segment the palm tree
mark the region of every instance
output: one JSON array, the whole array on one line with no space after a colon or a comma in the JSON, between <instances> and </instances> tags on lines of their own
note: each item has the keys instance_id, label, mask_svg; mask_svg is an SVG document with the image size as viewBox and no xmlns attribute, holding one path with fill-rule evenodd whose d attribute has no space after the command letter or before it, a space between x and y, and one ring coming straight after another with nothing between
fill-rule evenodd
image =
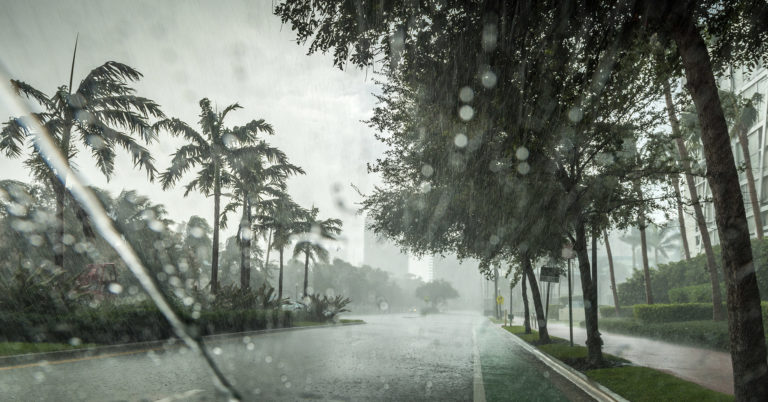
<instances>
[{"instance_id":1,"label":"palm tree","mask_svg":"<svg viewBox=\"0 0 768 402\"><path fill-rule=\"evenodd\" d=\"M733 123L730 132L731 136L737 138L741 148L744 160L748 191L752 207L753 217L755 224L756 237L761 240L764 236L760 204L758 198L752 167L751 158L747 135L749 130L758 119L758 112L755 105L761 102L761 94L757 93L750 99L745 99L732 92L721 91L720 96L726 116Z\"/></svg>"},{"instance_id":2,"label":"palm tree","mask_svg":"<svg viewBox=\"0 0 768 402\"><path fill-rule=\"evenodd\" d=\"M705 252L712 291L713 307L713 320L717 321L724 320L726 317L722 307L722 301L720 293L720 286L717 266L711 241L694 180L691 161L674 105L670 86L668 81L664 80L663 86L668 117L679 155L694 212L695 221L697 225L702 246Z\"/></svg>"},{"instance_id":3,"label":"palm tree","mask_svg":"<svg viewBox=\"0 0 768 402\"><path fill-rule=\"evenodd\" d=\"M175 136L181 136L190 143L180 147L173 155L172 165L159 176L163 189L168 189L177 183L188 170L194 167L200 167L195 178L186 185L184 196L195 190L199 190L207 196L213 196L214 202L213 241L211 269L211 292L215 294L218 288L219 238L222 189L234 183L234 178L227 168L227 159L252 152L249 147L257 144L259 133L273 134L273 128L262 119L252 121L243 126L228 128L224 127L224 121L229 112L242 108L236 103L228 106L221 112L215 111L208 99L204 98L199 103L201 110L199 123L203 133L196 131L179 119L173 118L161 120L155 124L154 128L166 130Z\"/></svg>"},{"instance_id":4,"label":"palm tree","mask_svg":"<svg viewBox=\"0 0 768 402\"><path fill-rule=\"evenodd\" d=\"M114 172L115 149L119 146L132 155L134 165L146 170L150 182L154 179L156 171L154 160L147 149L137 142L136 136L147 144L155 140L156 135L148 122L149 117L163 118L164 114L156 103L148 99L134 95L135 91L128 84L139 80L143 76L140 72L124 64L110 61L90 71L76 89L72 86L77 43L76 41L70 76L69 85L61 85L50 96L22 81L10 80L16 94L37 102L43 111L30 115L41 124L52 138L67 165L73 167L72 160L82 148L90 151L99 170L109 179ZM56 245L54 249L54 264L64 268L64 212L67 205L76 206L64 183L50 167L37 147L29 147L31 151L25 162L36 179L51 186L55 194L56 206ZM10 158L21 157L26 144L34 138L23 118L10 118L3 126L0 135L0 151ZM86 214L76 207L77 214L83 225L86 236L93 237Z\"/></svg>"},{"instance_id":5,"label":"palm tree","mask_svg":"<svg viewBox=\"0 0 768 402\"><path fill-rule=\"evenodd\" d=\"M257 216L255 220L254 229L259 232L269 230L272 234L272 238L267 247L267 251L272 248L278 249L279 259L278 292L278 300L282 300L283 288L284 260L284 250L291 242L291 236L298 231L299 222L303 220L307 212L294 202L289 195L284 193L280 197L269 202L262 203L262 214Z\"/></svg>"},{"instance_id":6,"label":"palm tree","mask_svg":"<svg viewBox=\"0 0 768 402\"><path fill-rule=\"evenodd\" d=\"M230 155L227 161L232 174L234 193L233 199L225 208L222 214L222 226L225 225L226 213L241 206L242 214L237 237L239 242L241 255L241 289L247 289L250 284L250 256L254 225L253 209L258 208L265 196L276 198L282 197L286 189L286 180L289 175L305 173L301 168L289 163L286 155L279 149L269 146L264 140L255 145L238 149L236 155Z\"/></svg>"},{"instance_id":7,"label":"palm tree","mask_svg":"<svg viewBox=\"0 0 768 402\"><path fill-rule=\"evenodd\" d=\"M304 272L303 297L308 297L308 268L310 259L314 262L321 261L328 262L328 252L320 243L320 241L327 240L335 240L335 236L341 232L342 221L338 219L317 220L319 211L317 207L312 207L305 216L305 218L298 226L298 233L303 236L297 243L294 248L294 258L304 253Z\"/></svg>"}]
</instances>

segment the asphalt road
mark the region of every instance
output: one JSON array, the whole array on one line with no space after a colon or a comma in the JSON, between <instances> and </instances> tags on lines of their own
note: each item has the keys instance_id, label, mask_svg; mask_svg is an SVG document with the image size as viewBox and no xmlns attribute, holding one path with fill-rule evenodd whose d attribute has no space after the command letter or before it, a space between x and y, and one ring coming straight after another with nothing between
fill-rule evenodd
<instances>
[{"instance_id":1,"label":"asphalt road","mask_svg":"<svg viewBox=\"0 0 768 402\"><path fill-rule=\"evenodd\" d=\"M491 327L485 317L469 314L443 314L426 316L399 314L363 317L368 324L328 328L317 328L267 334L210 343L209 347L222 370L247 400L462 400L473 400L477 367L482 367L486 400L589 400L580 391L505 338L500 329ZM5 369L0 370L0 398L4 401L65 401L222 400L200 358L181 346L164 350ZM480 356L481 365L474 364L475 356Z\"/></svg>"}]
</instances>

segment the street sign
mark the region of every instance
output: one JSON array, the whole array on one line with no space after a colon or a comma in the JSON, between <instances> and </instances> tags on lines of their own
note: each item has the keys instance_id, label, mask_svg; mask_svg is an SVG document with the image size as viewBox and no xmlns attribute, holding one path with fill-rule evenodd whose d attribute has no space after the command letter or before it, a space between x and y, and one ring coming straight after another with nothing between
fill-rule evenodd
<instances>
[{"instance_id":1,"label":"street sign","mask_svg":"<svg viewBox=\"0 0 768 402\"><path fill-rule=\"evenodd\" d=\"M502 305L504 302L504 297L500 295L496 298L496 301L498 305Z\"/></svg>"},{"instance_id":2,"label":"street sign","mask_svg":"<svg viewBox=\"0 0 768 402\"><path fill-rule=\"evenodd\" d=\"M554 267L541 267L540 278L541 282L559 283L559 275L560 273L558 268Z\"/></svg>"}]
</instances>

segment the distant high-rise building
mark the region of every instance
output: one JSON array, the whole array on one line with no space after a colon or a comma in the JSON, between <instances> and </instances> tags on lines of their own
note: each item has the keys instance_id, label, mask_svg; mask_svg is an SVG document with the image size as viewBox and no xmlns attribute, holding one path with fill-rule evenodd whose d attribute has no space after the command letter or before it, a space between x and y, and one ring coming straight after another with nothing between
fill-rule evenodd
<instances>
[{"instance_id":1,"label":"distant high-rise building","mask_svg":"<svg viewBox=\"0 0 768 402\"><path fill-rule=\"evenodd\" d=\"M387 239L377 235L372 231L368 229L369 219L367 216L366 218L364 237L363 264L386 271L396 277L405 276L408 272L408 255L404 253L392 242Z\"/></svg>"}]
</instances>

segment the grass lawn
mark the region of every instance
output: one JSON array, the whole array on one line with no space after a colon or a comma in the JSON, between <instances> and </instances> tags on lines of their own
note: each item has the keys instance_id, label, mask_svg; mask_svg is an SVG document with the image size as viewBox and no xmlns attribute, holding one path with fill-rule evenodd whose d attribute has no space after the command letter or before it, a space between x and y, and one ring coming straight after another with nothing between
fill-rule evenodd
<instances>
[{"instance_id":1,"label":"grass lawn","mask_svg":"<svg viewBox=\"0 0 768 402\"><path fill-rule=\"evenodd\" d=\"M328 324L324 322L308 321L297 321L292 323L292 327L300 327L317 326L326 325Z\"/></svg>"},{"instance_id":2,"label":"grass lawn","mask_svg":"<svg viewBox=\"0 0 768 402\"><path fill-rule=\"evenodd\" d=\"M360 319L340 319L339 323L344 324L358 323L362 324L366 322L365 321Z\"/></svg>"},{"instance_id":3,"label":"grass lawn","mask_svg":"<svg viewBox=\"0 0 768 402\"><path fill-rule=\"evenodd\" d=\"M492 322L496 324L500 324L504 323L504 320L498 319L497 319L494 317L489 316L488 319Z\"/></svg>"},{"instance_id":4,"label":"grass lawn","mask_svg":"<svg viewBox=\"0 0 768 402\"><path fill-rule=\"evenodd\" d=\"M631 366L629 361L609 354L603 354L605 359L620 366L616 367L587 370L582 370L578 362L583 361L587 355L587 347L577 345L570 347L568 341L562 338L552 337L553 343L544 345L537 345L538 339L538 333L532 330L530 334L525 334L522 326L503 327L504 328L540 350L559 360L581 371L590 378L631 401L732 401L735 397L704 388L697 384L680 379L672 375L646 367Z\"/></svg>"},{"instance_id":5,"label":"grass lawn","mask_svg":"<svg viewBox=\"0 0 768 402\"><path fill-rule=\"evenodd\" d=\"M97 346L93 344L83 344L75 346L69 344L49 343L37 343L15 342L0 342L0 356L6 356L33 353L51 352L55 351L77 349Z\"/></svg>"}]
</instances>

